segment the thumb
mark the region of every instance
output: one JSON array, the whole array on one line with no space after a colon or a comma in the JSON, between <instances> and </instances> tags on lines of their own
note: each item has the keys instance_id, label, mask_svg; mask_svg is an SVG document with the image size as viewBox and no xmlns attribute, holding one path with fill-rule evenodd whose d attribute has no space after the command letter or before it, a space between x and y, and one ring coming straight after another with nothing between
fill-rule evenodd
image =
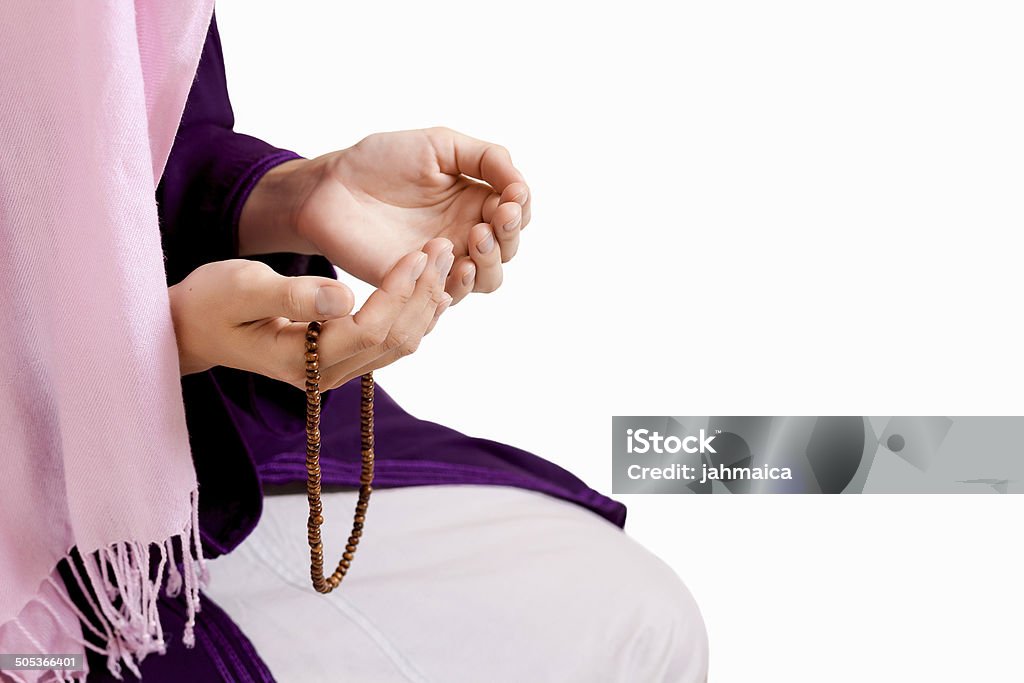
<instances>
[{"instance_id":1,"label":"thumb","mask_svg":"<svg viewBox=\"0 0 1024 683\"><path fill-rule=\"evenodd\" d=\"M347 286L333 279L313 276L285 277L268 269L258 277L251 280L243 297L246 317L253 320L275 317L284 317L294 321L305 322L342 317L351 313L354 303L354 295Z\"/></svg>"}]
</instances>

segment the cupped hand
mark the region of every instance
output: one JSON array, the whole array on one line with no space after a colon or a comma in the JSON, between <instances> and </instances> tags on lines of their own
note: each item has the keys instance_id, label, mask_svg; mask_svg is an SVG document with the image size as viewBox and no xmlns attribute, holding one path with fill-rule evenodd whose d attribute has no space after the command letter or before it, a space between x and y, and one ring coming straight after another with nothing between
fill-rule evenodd
<instances>
[{"instance_id":1,"label":"cupped hand","mask_svg":"<svg viewBox=\"0 0 1024 683\"><path fill-rule=\"evenodd\" d=\"M333 279L309 276L285 278L264 264L245 260L219 261L202 266L169 290L182 374L196 373L219 365L251 371L303 388L305 379L304 346L306 323L313 320L325 321L318 341L322 390L335 388L355 377L388 364L413 352L452 300L443 288L454 260L450 241L434 238L418 250L405 255L385 274L379 287L356 313L351 314L354 300L349 288Z\"/></svg>"},{"instance_id":2,"label":"cupped hand","mask_svg":"<svg viewBox=\"0 0 1024 683\"><path fill-rule=\"evenodd\" d=\"M400 256L421 246L430 238L445 237L454 244L455 263L445 287L456 303L470 292L491 292L502 283L503 265L517 253L521 230L530 222L531 193L505 148L441 128L373 134L352 147L310 160L294 160L271 170L257 186L243 210L240 227L243 254L281 248L273 243L282 227L266 225L275 205L288 207L283 222L290 225L299 250L322 254L347 272L377 287Z\"/></svg>"}]
</instances>

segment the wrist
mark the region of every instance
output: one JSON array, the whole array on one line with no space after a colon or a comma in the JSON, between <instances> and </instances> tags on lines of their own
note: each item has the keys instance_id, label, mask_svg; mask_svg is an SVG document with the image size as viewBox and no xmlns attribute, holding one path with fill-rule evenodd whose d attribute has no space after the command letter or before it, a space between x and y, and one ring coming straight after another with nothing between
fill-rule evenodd
<instances>
[{"instance_id":1,"label":"wrist","mask_svg":"<svg viewBox=\"0 0 1024 683\"><path fill-rule=\"evenodd\" d=\"M285 252L307 254L319 253L315 245L300 234L297 219L303 203L316 185L319 173L314 160L302 159L293 159L273 167L262 176L249 195L241 211L238 228L239 257L261 254Z\"/></svg>"},{"instance_id":2,"label":"wrist","mask_svg":"<svg viewBox=\"0 0 1024 683\"><path fill-rule=\"evenodd\" d=\"M194 327L188 319L188 312L191 308L187 299L194 294L187 278L184 281L168 288L169 299L178 355L180 372L182 376L202 372L214 367L216 363L205 360L198 352L198 341L196 337Z\"/></svg>"}]
</instances>

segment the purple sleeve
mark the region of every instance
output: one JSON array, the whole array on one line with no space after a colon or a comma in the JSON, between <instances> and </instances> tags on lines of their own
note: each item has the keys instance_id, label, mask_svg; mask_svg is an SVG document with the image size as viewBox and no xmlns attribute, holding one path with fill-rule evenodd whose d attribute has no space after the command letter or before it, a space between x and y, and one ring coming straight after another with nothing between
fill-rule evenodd
<instances>
[{"instance_id":1,"label":"purple sleeve","mask_svg":"<svg viewBox=\"0 0 1024 683\"><path fill-rule=\"evenodd\" d=\"M215 18L211 24L196 75L157 195L169 284L174 284L203 263L237 257L237 228L241 210L249 194L262 175L278 164L300 157L293 152L277 148L253 137L233 132L234 116L228 95L221 44Z\"/></svg>"}]
</instances>

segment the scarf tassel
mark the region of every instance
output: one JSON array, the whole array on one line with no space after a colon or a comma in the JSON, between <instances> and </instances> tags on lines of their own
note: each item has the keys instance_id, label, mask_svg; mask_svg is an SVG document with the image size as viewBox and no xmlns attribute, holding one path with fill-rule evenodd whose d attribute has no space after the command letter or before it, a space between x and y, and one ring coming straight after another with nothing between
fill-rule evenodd
<instances>
[{"instance_id":1,"label":"scarf tassel","mask_svg":"<svg viewBox=\"0 0 1024 683\"><path fill-rule=\"evenodd\" d=\"M193 490L191 496L192 512L182 532L159 543L119 542L81 557L84 577L70 554L66 559L86 603L84 612L72 599L55 570L17 618L0 626L0 642L6 629L16 628L39 654L49 653L34 628L44 611L64 637L78 644L83 652L88 649L106 656L107 669L119 680L123 680L123 667L140 678L139 664L149 653L166 653L166 642L159 616L158 601L162 584L166 594L173 598L183 593L186 605L186 621L181 639L186 648L194 648L196 615L200 610L200 589L207 585L208 574L200 540L198 520L198 492ZM85 681L87 671L50 670L40 678L38 671L26 672L7 670L5 674L18 683L40 680L50 680L62 683L81 683ZM68 622L75 617L100 645L88 640ZM153 571L153 549L160 554ZM34 619L22 619L27 614L34 614ZM59 606L54 606L52 596L56 596ZM183 550L175 553L175 546Z\"/></svg>"}]
</instances>

